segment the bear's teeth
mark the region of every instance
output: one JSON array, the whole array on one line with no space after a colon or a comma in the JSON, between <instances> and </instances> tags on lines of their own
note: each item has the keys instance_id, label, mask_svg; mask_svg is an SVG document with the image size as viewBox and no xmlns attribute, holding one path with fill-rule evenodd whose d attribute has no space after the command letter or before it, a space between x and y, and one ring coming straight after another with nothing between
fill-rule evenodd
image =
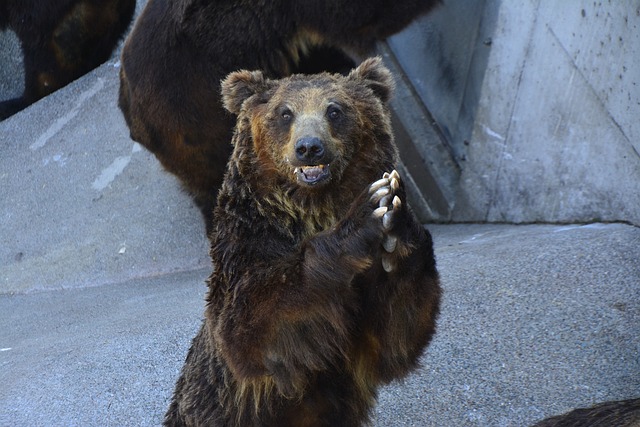
<instances>
[{"instance_id":1,"label":"bear's teeth","mask_svg":"<svg viewBox=\"0 0 640 427\"><path fill-rule=\"evenodd\" d=\"M316 179L322 174L324 169L324 165L316 165L314 166L303 166L302 169L302 173L309 179Z\"/></svg>"},{"instance_id":2,"label":"bear's teeth","mask_svg":"<svg viewBox=\"0 0 640 427\"><path fill-rule=\"evenodd\" d=\"M294 169L294 173L304 172L305 171L316 168L320 168L320 170L323 170L325 167L325 165L312 165L314 166L309 166L295 167Z\"/></svg>"},{"instance_id":3,"label":"bear's teeth","mask_svg":"<svg viewBox=\"0 0 640 427\"><path fill-rule=\"evenodd\" d=\"M297 179L308 184L314 184L328 177L329 173L329 164L323 164L319 165L315 165L299 166L294 168L294 175L296 175Z\"/></svg>"}]
</instances>

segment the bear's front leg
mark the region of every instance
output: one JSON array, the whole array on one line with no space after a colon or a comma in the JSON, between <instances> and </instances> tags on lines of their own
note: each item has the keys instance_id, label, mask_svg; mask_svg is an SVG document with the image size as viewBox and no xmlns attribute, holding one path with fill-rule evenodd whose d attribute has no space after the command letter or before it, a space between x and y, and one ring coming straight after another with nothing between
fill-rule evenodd
<instances>
[{"instance_id":1,"label":"bear's front leg","mask_svg":"<svg viewBox=\"0 0 640 427\"><path fill-rule=\"evenodd\" d=\"M373 216L379 219L382 234L380 255L370 270L355 280L363 295L362 311L366 345L361 356L368 366L377 366L377 377L384 382L403 376L415 367L422 352L433 336L439 308L441 293L431 237L403 201L405 194L399 174L394 170L372 184L369 190L371 201L378 204ZM372 352L371 343L376 351Z\"/></svg>"}]
</instances>

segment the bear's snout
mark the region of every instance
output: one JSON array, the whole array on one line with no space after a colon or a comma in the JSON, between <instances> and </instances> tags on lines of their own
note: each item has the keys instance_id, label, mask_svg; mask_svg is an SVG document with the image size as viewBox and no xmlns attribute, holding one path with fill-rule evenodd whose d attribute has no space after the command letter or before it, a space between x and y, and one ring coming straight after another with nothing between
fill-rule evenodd
<instances>
[{"instance_id":1,"label":"bear's snout","mask_svg":"<svg viewBox=\"0 0 640 427\"><path fill-rule=\"evenodd\" d=\"M302 163L306 165L314 165L320 163L325 154L325 147L322 141L317 137L304 137L297 140L294 147L296 158Z\"/></svg>"},{"instance_id":2,"label":"bear's snout","mask_svg":"<svg viewBox=\"0 0 640 427\"><path fill-rule=\"evenodd\" d=\"M293 164L297 165L294 170L298 183L306 185L313 186L328 182L331 175L330 169L330 165L333 155L331 148L318 136L304 136L296 140L293 149L295 160Z\"/></svg>"}]
</instances>

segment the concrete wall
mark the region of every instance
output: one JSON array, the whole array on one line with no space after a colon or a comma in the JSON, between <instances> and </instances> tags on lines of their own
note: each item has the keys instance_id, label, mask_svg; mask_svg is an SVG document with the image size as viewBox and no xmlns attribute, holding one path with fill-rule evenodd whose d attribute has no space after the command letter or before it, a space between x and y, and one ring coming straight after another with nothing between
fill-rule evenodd
<instances>
[{"instance_id":1,"label":"concrete wall","mask_svg":"<svg viewBox=\"0 0 640 427\"><path fill-rule=\"evenodd\" d=\"M470 2L462 0L447 0L444 5L378 47L397 79L397 92L392 104L395 115L396 138L405 168L404 172L405 180L409 183L411 203L423 221L447 221L451 219L456 205L458 181L466 154L466 147L474 124L475 112L490 50L490 36L495 27L498 3L481 0Z\"/></svg>"},{"instance_id":2,"label":"concrete wall","mask_svg":"<svg viewBox=\"0 0 640 427\"><path fill-rule=\"evenodd\" d=\"M640 1L593 2L572 0L563 2L527 1L515 6L514 2L502 2L475 122L460 182L458 202L453 216L454 220L476 220L522 222L536 221L557 222L603 220L625 220L640 224L640 48Z\"/></svg>"},{"instance_id":3,"label":"concrete wall","mask_svg":"<svg viewBox=\"0 0 640 427\"><path fill-rule=\"evenodd\" d=\"M440 140L412 140L417 147L446 146L459 172L448 177L436 173L440 193L452 194L450 212L444 214L431 210L432 220L516 222L628 221L640 225L640 44L640 1L506 1L488 0L471 4L463 0L447 0L442 10L427 17L388 43L414 89L441 129ZM423 149L424 169L435 170L439 155ZM426 124L407 122L404 127L420 127ZM430 192L430 185L423 185L422 194Z\"/></svg>"}]
</instances>

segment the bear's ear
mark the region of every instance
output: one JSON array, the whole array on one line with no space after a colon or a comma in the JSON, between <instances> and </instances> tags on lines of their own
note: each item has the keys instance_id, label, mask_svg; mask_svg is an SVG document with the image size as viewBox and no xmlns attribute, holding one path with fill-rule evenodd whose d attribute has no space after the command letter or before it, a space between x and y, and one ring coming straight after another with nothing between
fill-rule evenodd
<instances>
[{"instance_id":1,"label":"bear's ear","mask_svg":"<svg viewBox=\"0 0 640 427\"><path fill-rule=\"evenodd\" d=\"M265 79L261 71L251 71L241 70L229 74L221 83L221 91L223 104L226 109L232 113L237 114L240 112L243 102L254 94L261 93L268 89L269 85L269 81Z\"/></svg>"},{"instance_id":2,"label":"bear's ear","mask_svg":"<svg viewBox=\"0 0 640 427\"><path fill-rule=\"evenodd\" d=\"M357 68L350 72L349 77L350 78L362 80L374 93L377 96L385 103L391 98L395 87L395 84L391 73L384 65L381 58L378 55L377 57L369 58L362 62Z\"/></svg>"}]
</instances>

